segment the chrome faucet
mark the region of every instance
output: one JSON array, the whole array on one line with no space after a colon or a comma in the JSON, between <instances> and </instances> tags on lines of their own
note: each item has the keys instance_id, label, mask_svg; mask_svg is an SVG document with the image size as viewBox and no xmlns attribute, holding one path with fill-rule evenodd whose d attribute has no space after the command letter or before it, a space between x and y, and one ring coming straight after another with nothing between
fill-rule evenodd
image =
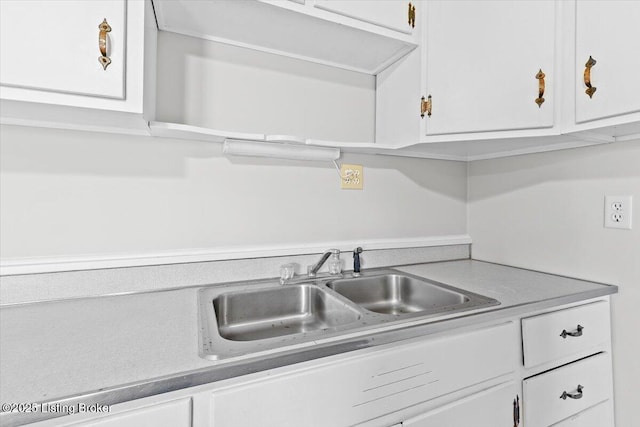
<instances>
[{"instance_id":1,"label":"chrome faucet","mask_svg":"<svg viewBox=\"0 0 640 427\"><path fill-rule=\"evenodd\" d=\"M341 250L337 249L330 249L322 255L321 259L314 265L312 266L308 266L308 277L316 277L316 275L318 271L331 255L339 255Z\"/></svg>"}]
</instances>

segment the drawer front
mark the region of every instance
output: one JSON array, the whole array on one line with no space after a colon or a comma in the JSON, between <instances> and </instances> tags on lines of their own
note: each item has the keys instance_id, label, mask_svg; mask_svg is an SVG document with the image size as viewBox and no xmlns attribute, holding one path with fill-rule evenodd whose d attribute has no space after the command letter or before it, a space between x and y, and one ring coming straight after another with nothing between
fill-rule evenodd
<instances>
[{"instance_id":1,"label":"drawer front","mask_svg":"<svg viewBox=\"0 0 640 427\"><path fill-rule=\"evenodd\" d=\"M600 347L608 342L610 331L610 322L609 305L607 301L602 301L586 305L522 319L522 330L524 357L524 364L527 368L558 359L571 356L579 357L588 355L590 350L594 352Z\"/></svg>"},{"instance_id":2,"label":"drawer front","mask_svg":"<svg viewBox=\"0 0 640 427\"><path fill-rule=\"evenodd\" d=\"M516 327L512 322L502 325L452 336L412 343L332 362L321 366L313 365L302 370L278 375L274 370L269 378L250 382L214 392L213 424L217 427L290 426L347 426L365 422L499 376L513 372L517 364L516 346L517 340Z\"/></svg>"},{"instance_id":3,"label":"drawer front","mask_svg":"<svg viewBox=\"0 0 640 427\"><path fill-rule=\"evenodd\" d=\"M524 422L527 427L546 427L587 409L611 398L612 390L611 361L609 353L602 353L525 380L523 384L523 398ZM581 394L577 391L581 388Z\"/></svg>"},{"instance_id":4,"label":"drawer front","mask_svg":"<svg viewBox=\"0 0 640 427\"><path fill-rule=\"evenodd\" d=\"M612 401L607 399L607 401L581 412L565 420L553 425L553 427L614 427Z\"/></svg>"}]
</instances>

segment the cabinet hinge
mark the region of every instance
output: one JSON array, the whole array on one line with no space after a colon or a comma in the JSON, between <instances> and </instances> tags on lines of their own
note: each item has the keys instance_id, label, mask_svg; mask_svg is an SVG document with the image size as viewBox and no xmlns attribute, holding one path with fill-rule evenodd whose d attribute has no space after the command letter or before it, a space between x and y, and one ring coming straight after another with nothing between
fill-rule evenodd
<instances>
[{"instance_id":1,"label":"cabinet hinge","mask_svg":"<svg viewBox=\"0 0 640 427\"><path fill-rule=\"evenodd\" d=\"M415 29L416 12L415 4L414 6L411 2L408 5L408 25Z\"/></svg>"},{"instance_id":2,"label":"cabinet hinge","mask_svg":"<svg viewBox=\"0 0 640 427\"><path fill-rule=\"evenodd\" d=\"M426 113L428 117L431 117L432 111L432 97L433 96L429 95L428 96L425 100L425 96L421 97L421 118L424 118L425 114Z\"/></svg>"}]
</instances>

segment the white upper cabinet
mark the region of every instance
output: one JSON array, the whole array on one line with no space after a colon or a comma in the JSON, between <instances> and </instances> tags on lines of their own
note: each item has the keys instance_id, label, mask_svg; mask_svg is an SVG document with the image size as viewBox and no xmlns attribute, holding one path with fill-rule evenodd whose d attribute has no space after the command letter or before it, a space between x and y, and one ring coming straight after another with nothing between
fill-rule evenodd
<instances>
[{"instance_id":1,"label":"white upper cabinet","mask_svg":"<svg viewBox=\"0 0 640 427\"><path fill-rule=\"evenodd\" d=\"M388 29L386 16L381 24L376 23L395 5L398 17L403 14L406 22L408 5L403 2L360 2L355 3L369 3L370 8L362 8L367 11L357 15L357 19L351 18L354 6L337 5L344 2L321 2L326 3L336 3L336 13L315 7L310 3L301 4L291 1L240 1L230 0L208 1L170 0L153 0L160 29L200 38L259 50L374 75L414 49L416 45L409 33Z\"/></svg>"},{"instance_id":2,"label":"white upper cabinet","mask_svg":"<svg viewBox=\"0 0 640 427\"><path fill-rule=\"evenodd\" d=\"M314 7L336 13L406 34L412 34L415 27L416 13L416 2L392 0L378 0L374 1L360 0L315 0Z\"/></svg>"},{"instance_id":3,"label":"white upper cabinet","mask_svg":"<svg viewBox=\"0 0 640 427\"><path fill-rule=\"evenodd\" d=\"M157 32L151 2L134 0L54 1L26 1L2 0L0 4L0 96L2 103L2 123L139 133L147 132L144 114L152 115L155 105L155 49Z\"/></svg>"},{"instance_id":4,"label":"white upper cabinet","mask_svg":"<svg viewBox=\"0 0 640 427\"><path fill-rule=\"evenodd\" d=\"M418 0L410 1L320 0L96 0L40 1L0 0L0 123L160 135L219 141L231 136L339 147L346 151L467 161L568 148L640 137L640 28L640 1L596 0ZM160 81L156 84L156 46L160 28ZM592 66L585 74L585 65L590 57ZM591 84L591 97L584 92ZM156 116L156 86L159 102Z\"/></svg>"},{"instance_id":5,"label":"white upper cabinet","mask_svg":"<svg viewBox=\"0 0 640 427\"><path fill-rule=\"evenodd\" d=\"M21 1L3 0L0 27L0 83L4 86L121 99L125 97L126 3L121 1L83 2ZM106 52L104 61L111 63L104 69L98 58L102 56L99 49L99 27L104 20L108 25L104 34Z\"/></svg>"},{"instance_id":6,"label":"white upper cabinet","mask_svg":"<svg viewBox=\"0 0 640 427\"><path fill-rule=\"evenodd\" d=\"M554 107L557 96L554 90L554 83L557 79L555 63L555 27L556 5L553 1L430 1L425 3L427 14L425 45L426 67L423 71L426 81L426 97L431 96L431 116L425 115L426 135L434 135L544 128L554 126ZM541 69L544 74L544 102L537 104L541 81L536 77Z\"/></svg>"},{"instance_id":7,"label":"white upper cabinet","mask_svg":"<svg viewBox=\"0 0 640 427\"><path fill-rule=\"evenodd\" d=\"M640 79L638 75L640 68L640 1L578 1L576 5L576 47L575 66L576 122L581 123L640 111ZM586 92L588 82L595 90L590 97ZM586 65L590 58L595 62L589 69Z\"/></svg>"}]
</instances>

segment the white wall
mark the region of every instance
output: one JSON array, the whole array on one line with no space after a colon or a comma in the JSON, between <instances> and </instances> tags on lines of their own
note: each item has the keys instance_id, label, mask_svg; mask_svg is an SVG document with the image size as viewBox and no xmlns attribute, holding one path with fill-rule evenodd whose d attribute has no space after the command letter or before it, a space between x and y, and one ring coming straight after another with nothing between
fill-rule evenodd
<instances>
[{"instance_id":1,"label":"white wall","mask_svg":"<svg viewBox=\"0 0 640 427\"><path fill-rule=\"evenodd\" d=\"M639 338L640 320L638 308L640 304L640 140L566 151L474 162L469 165L468 189L469 231L473 239L472 254L474 258L619 285L619 294L613 297L613 337L617 427L634 427L640 425L639 401L637 388L640 383L640 342ZM634 227L632 231L603 228L604 195L631 195L635 198Z\"/></svg>"},{"instance_id":2,"label":"white wall","mask_svg":"<svg viewBox=\"0 0 640 427\"><path fill-rule=\"evenodd\" d=\"M379 156L345 156L344 161L364 164L364 191L340 190L338 173L332 164L245 158L230 159L221 154L221 144L86 132L2 126L0 130L0 216L1 252L3 258L100 254L126 254L200 248L307 243L385 238L426 237L466 233L466 165L462 163Z\"/></svg>"}]
</instances>

